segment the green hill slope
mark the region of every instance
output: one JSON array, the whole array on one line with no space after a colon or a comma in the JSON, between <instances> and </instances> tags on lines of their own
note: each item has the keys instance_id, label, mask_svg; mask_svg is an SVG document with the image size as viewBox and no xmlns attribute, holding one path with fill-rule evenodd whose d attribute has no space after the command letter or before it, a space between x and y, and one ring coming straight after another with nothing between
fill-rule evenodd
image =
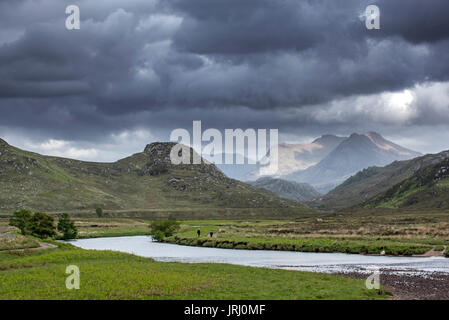
<instances>
[{"instance_id":1,"label":"green hill slope","mask_svg":"<svg viewBox=\"0 0 449 320\"><path fill-rule=\"evenodd\" d=\"M133 211L137 210L203 208L294 208L300 211L309 211L309 209L300 204L279 198L270 192L255 191L251 186L227 177L212 164L204 163L197 165L172 165L169 158L172 143L154 143L147 146L144 151L113 163L98 163L46 156L21 150L9 145L0 139L0 212L9 213L20 208L53 212L63 211L74 212L92 211L98 206L111 210Z\"/></svg>"},{"instance_id":2,"label":"green hill slope","mask_svg":"<svg viewBox=\"0 0 449 320\"><path fill-rule=\"evenodd\" d=\"M437 154L431 154L404 161L396 161L384 167L371 167L358 172L336 188L309 205L317 207L332 209L341 209L360 205L386 192L397 185L401 185L408 179L413 179L418 172L423 172L439 165L449 158L449 151L444 151ZM407 189L413 189L414 182L411 181L407 183ZM429 202L426 206L430 205L433 207Z\"/></svg>"},{"instance_id":3,"label":"green hill slope","mask_svg":"<svg viewBox=\"0 0 449 320\"><path fill-rule=\"evenodd\" d=\"M442 161L419 170L410 177L397 184L362 205L369 208L374 208L378 207L383 208L449 208L449 159L447 158Z\"/></svg>"}]
</instances>

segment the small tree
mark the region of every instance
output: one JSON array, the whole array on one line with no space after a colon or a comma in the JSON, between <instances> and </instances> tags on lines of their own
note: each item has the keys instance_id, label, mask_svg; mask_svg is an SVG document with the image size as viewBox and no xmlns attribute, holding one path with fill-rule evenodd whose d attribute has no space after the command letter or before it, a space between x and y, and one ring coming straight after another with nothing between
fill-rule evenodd
<instances>
[{"instance_id":1,"label":"small tree","mask_svg":"<svg viewBox=\"0 0 449 320\"><path fill-rule=\"evenodd\" d=\"M63 234L62 238L65 240L71 239L75 239L77 237L78 231L75 225L74 221L72 221L66 213L62 213L59 219L57 227L57 230Z\"/></svg>"},{"instance_id":2,"label":"small tree","mask_svg":"<svg viewBox=\"0 0 449 320\"><path fill-rule=\"evenodd\" d=\"M32 234L39 237L43 239L48 237L52 237L56 235L56 229L54 225L54 218L51 216L47 214L43 213L35 213L32 218L31 221L31 226Z\"/></svg>"},{"instance_id":3,"label":"small tree","mask_svg":"<svg viewBox=\"0 0 449 320\"><path fill-rule=\"evenodd\" d=\"M96 209L96 213L99 218L101 218L103 215L103 209L101 207L97 207Z\"/></svg>"},{"instance_id":4,"label":"small tree","mask_svg":"<svg viewBox=\"0 0 449 320\"><path fill-rule=\"evenodd\" d=\"M169 220L153 221L150 225L150 230L151 228L150 234L155 240L159 241L163 240L164 237L168 237L173 235L174 233L178 231L180 227L179 223L175 220L171 219Z\"/></svg>"},{"instance_id":5,"label":"small tree","mask_svg":"<svg viewBox=\"0 0 449 320\"><path fill-rule=\"evenodd\" d=\"M31 234L31 225L32 215L31 211L22 209L24 210L15 211L13 215L9 220L9 225L17 227L23 235L26 235Z\"/></svg>"}]
</instances>

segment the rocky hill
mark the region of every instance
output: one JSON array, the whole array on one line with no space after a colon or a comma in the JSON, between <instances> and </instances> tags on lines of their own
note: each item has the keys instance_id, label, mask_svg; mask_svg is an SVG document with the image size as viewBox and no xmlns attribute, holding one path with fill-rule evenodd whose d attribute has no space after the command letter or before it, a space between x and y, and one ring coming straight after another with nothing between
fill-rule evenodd
<instances>
[{"instance_id":1,"label":"rocky hill","mask_svg":"<svg viewBox=\"0 0 449 320\"><path fill-rule=\"evenodd\" d=\"M288 199L296 201L304 201L313 199L322 195L314 189L311 185L303 183L303 184L298 183L290 181L268 177L264 177L249 183L256 188L262 188L270 191L282 198Z\"/></svg>"},{"instance_id":2,"label":"rocky hill","mask_svg":"<svg viewBox=\"0 0 449 320\"><path fill-rule=\"evenodd\" d=\"M42 155L21 150L9 145L0 139L0 212L7 213L22 208L52 212L63 211L92 211L98 206L111 210L127 211L148 209L161 210L172 208L291 208L310 210L297 203L282 199L270 192L256 191L249 185L229 178L213 165L205 161L198 165L172 165L169 156L173 143L154 143L147 145L144 151L112 163L95 163Z\"/></svg>"}]
</instances>

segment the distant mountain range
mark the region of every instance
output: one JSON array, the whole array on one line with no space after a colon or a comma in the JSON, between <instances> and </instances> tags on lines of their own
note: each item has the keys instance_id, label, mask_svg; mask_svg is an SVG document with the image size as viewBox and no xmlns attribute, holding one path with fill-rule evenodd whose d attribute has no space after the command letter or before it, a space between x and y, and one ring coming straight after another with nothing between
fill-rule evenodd
<instances>
[{"instance_id":1,"label":"distant mountain range","mask_svg":"<svg viewBox=\"0 0 449 320\"><path fill-rule=\"evenodd\" d=\"M271 192L259 189L255 190L252 186L229 178L207 161L199 165L172 165L169 154L174 143L154 143L147 145L144 151L112 163L99 163L47 156L21 150L10 145L0 138L0 213L8 213L23 208L39 211L60 212L64 211L79 212L92 212L99 206L105 209L131 212L147 210L157 213L168 209L189 210L216 208L223 211L227 208L292 208L298 212L309 209L298 203L280 198Z\"/></svg>"},{"instance_id":2,"label":"distant mountain range","mask_svg":"<svg viewBox=\"0 0 449 320\"><path fill-rule=\"evenodd\" d=\"M305 201L313 199L322 195L314 189L311 185L304 183L298 183L290 181L268 177L262 177L255 181L249 183L256 188L262 188L270 191L282 198L288 199L296 201Z\"/></svg>"},{"instance_id":3,"label":"distant mountain range","mask_svg":"<svg viewBox=\"0 0 449 320\"><path fill-rule=\"evenodd\" d=\"M358 134L354 133L350 137L346 138L326 156L316 164L304 170L300 170L280 177L295 181L309 183L319 191L325 193L332 189L360 170L373 166L383 166L397 160L407 160L421 155L420 153L402 147L392 142L385 139L378 133L371 132L364 134Z\"/></svg>"},{"instance_id":4,"label":"distant mountain range","mask_svg":"<svg viewBox=\"0 0 449 320\"><path fill-rule=\"evenodd\" d=\"M326 134L308 144L301 144L281 143L276 146L279 158L279 167L277 172L269 175L274 178L279 178L300 183L307 183L313 186L319 192L324 194L331 190L359 171L372 166L383 166L398 160L407 160L422 155L418 152L407 149L384 138L379 134L374 132L363 134L355 133L348 137L342 137ZM254 181L262 177L259 164L249 164L245 157L245 164L216 165L229 177L242 181Z\"/></svg>"},{"instance_id":5,"label":"distant mountain range","mask_svg":"<svg viewBox=\"0 0 449 320\"><path fill-rule=\"evenodd\" d=\"M294 214L314 211L296 201L301 201L312 207L335 210L347 208L378 208L449 209L449 151L417 157L409 160L393 161L393 159L413 157L420 154L399 146L374 133L369 133L362 135L354 134L344 140L315 165L294 173L298 177L312 179L316 182L336 181L346 175L350 177L326 195L321 195L307 183L298 183L277 178L264 177L248 184L229 178L214 165L206 161L199 165L172 165L169 156L173 143L154 143L147 145L144 151L112 163L99 163L47 156L21 150L10 145L0 139L0 213L9 213L22 207L37 211L60 212L92 212L99 206L111 211L124 212L141 212L146 210L155 213L172 210L189 210L193 212L214 208L218 210L252 208L260 209L271 208L278 213L282 208L294 210ZM312 144L321 145L321 150L332 148L332 143L326 144L323 140L338 140L326 135ZM369 166L370 163L390 164L384 166ZM351 175L348 174L361 166L362 170ZM328 152L320 151L322 155Z\"/></svg>"},{"instance_id":6,"label":"distant mountain range","mask_svg":"<svg viewBox=\"0 0 449 320\"><path fill-rule=\"evenodd\" d=\"M221 155L222 160L222 164L216 164L217 168L218 168L227 176L234 179L242 181L251 180L249 179L254 172L258 172L260 167L259 164L249 164L248 158L244 157L244 164L236 164L235 156L233 154L234 164L225 164L225 160L226 154Z\"/></svg>"}]
</instances>

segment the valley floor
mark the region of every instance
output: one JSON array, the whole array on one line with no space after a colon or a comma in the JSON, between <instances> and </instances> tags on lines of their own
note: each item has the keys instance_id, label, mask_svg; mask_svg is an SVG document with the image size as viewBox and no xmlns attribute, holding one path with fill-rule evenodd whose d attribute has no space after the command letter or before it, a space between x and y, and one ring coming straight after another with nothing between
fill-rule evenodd
<instances>
[{"instance_id":1,"label":"valley floor","mask_svg":"<svg viewBox=\"0 0 449 320\"><path fill-rule=\"evenodd\" d=\"M58 244L58 248L42 250L17 250L11 253L0 250L0 279L3 285L0 289L0 299L219 299L358 299L389 298L382 290L374 294L372 290L366 290L364 283L366 276L361 274L327 275L296 271L275 270L216 264L188 264L159 262L126 254L102 251L88 251ZM260 249L398 255L444 255L449 242L449 212L414 212L380 211L371 211L330 214L305 215L289 220L206 220L182 221L180 231L166 241L180 244L241 249ZM449 276L436 274L431 278L415 276L381 275L381 283L394 294L394 299L449 299L446 292ZM149 220L136 218L76 218L80 238L141 235L149 234ZM7 225L7 220L3 218L0 222L0 233L7 242L0 239L4 250L8 244L12 249L34 248L40 246L36 239L16 235ZM64 287L65 267L69 264L79 264L83 269L85 290L69 291ZM197 229L201 229L201 236L197 237Z\"/></svg>"},{"instance_id":2,"label":"valley floor","mask_svg":"<svg viewBox=\"0 0 449 320\"><path fill-rule=\"evenodd\" d=\"M449 243L449 213L443 212L426 213L420 212L400 212L382 211L373 212L369 211L340 214L327 214L302 216L294 220L209 220L183 221L181 230L175 236L165 239L169 242L185 245L241 249L285 250L307 252L335 252L361 254L418 256L423 255L443 256ZM201 229L201 237L197 236L197 229Z\"/></svg>"},{"instance_id":3,"label":"valley floor","mask_svg":"<svg viewBox=\"0 0 449 320\"><path fill-rule=\"evenodd\" d=\"M199 264L156 262L152 259L138 257L130 254L108 251L83 250L64 243L58 243L58 247L37 251L30 250L10 252L0 252L0 299L153 299L246 299L250 300L265 299L386 299L390 297L385 290L367 290L363 281L340 276L304 272L258 268L221 264ZM80 290L68 290L65 285L67 276L65 272L68 265L76 265L80 271Z\"/></svg>"}]
</instances>

